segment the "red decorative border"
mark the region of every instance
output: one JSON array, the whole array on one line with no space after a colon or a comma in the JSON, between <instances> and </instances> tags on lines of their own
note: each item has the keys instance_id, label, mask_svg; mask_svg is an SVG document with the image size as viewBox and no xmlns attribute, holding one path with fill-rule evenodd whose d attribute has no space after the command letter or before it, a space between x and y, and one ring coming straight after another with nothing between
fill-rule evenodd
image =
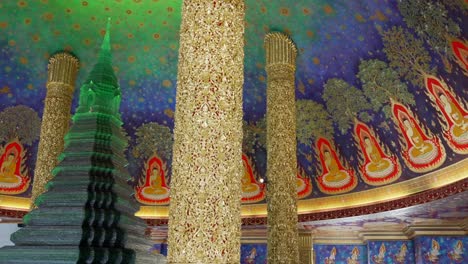
<instances>
[{"instance_id":1,"label":"red decorative border","mask_svg":"<svg viewBox=\"0 0 468 264\"><path fill-rule=\"evenodd\" d=\"M427 203L454 195L468 190L468 178L459 181L439 188L428 190L417 194L402 198L386 202L370 205L337 210L304 214L298 215L298 221L303 222L323 220L357 216L382 212L399 209L411 206ZM20 211L5 209L0 209L0 216L15 218L21 218L29 212L26 211ZM242 218L242 225L248 226L251 225L267 225L267 217L260 217L258 218ZM163 226L168 224L168 219L145 219L147 224L150 226Z\"/></svg>"},{"instance_id":2,"label":"red decorative border","mask_svg":"<svg viewBox=\"0 0 468 264\"><path fill-rule=\"evenodd\" d=\"M298 215L298 221L301 222L324 220L357 216L382 212L399 209L430 202L451 196L468 190L468 178L456 182L439 188L429 190L406 197L386 202L364 206L343 209L330 211L302 214ZM259 218L242 218L242 225L246 226L259 225L267 225L267 217L261 217ZM167 219L149 219L147 220L148 225L153 226L167 225L168 221Z\"/></svg>"},{"instance_id":3,"label":"red decorative border","mask_svg":"<svg viewBox=\"0 0 468 264\"><path fill-rule=\"evenodd\" d=\"M17 218L20 220L21 219L29 212L27 211L20 211L16 210L4 209L0 208L0 217L4 217Z\"/></svg>"}]
</instances>

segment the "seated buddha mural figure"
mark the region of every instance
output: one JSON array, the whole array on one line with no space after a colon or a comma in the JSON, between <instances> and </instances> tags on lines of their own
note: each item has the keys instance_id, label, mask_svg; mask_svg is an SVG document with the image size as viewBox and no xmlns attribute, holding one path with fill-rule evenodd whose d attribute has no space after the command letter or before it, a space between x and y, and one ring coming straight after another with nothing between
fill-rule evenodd
<instances>
[{"instance_id":1,"label":"seated buddha mural figure","mask_svg":"<svg viewBox=\"0 0 468 264\"><path fill-rule=\"evenodd\" d=\"M455 59L458 65L463 69L463 73L468 76L468 44L464 41L457 39L451 42L452 49L454 56L455 54Z\"/></svg>"},{"instance_id":2,"label":"seated buddha mural figure","mask_svg":"<svg viewBox=\"0 0 468 264\"><path fill-rule=\"evenodd\" d=\"M301 199L306 197L312 193L312 186L310 177L304 176L301 175L305 175L304 169L298 168L296 180L297 193L298 199Z\"/></svg>"},{"instance_id":3,"label":"seated buddha mural figure","mask_svg":"<svg viewBox=\"0 0 468 264\"><path fill-rule=\"evenodd\" d=\"M373 131L364 123L357 121L355 123L354 132L357 137L357 141L360 153L362 158L360 164L360 170L363 180L367 183L374 186L386 184L395 181L400 177L401 173L400 165L395 156L386 154L384 150L378 142L377 137Z\"/></svg>"},{"instance_id":4,"label":"seated buddha mural figure","mask_svg":"<svg viewBox=\"0 0 468 264\"><path fill-rule=\"evenodd\" d=\"M318 152L319 150L319 155L320 163L322 168L322 172L317 179L317 181L319 188L323 193L330 194L335 194L348 192L353 189L357 185L357 181L356 177L351 169L346 169L342 164L338 156L336 151L328 140L324 138L318 138L316 145Z\"/></svg>"},{"instance_id":5,"label":"seated buddha mural figure","mask_svg":"<svg viewBox=\"0 0 468 264\"><path fill-rule=\"evenodd\" d=\"M386 263L385 262L385 260L386 248L384 243L382 243L379 249L379 251L378 255L373 255L372 257L373 263L380 264Z\"/></svg>"},{"instance_id":6,"label":"seated buddha mural figure","mask_svg":"<svg viewBox=\"0 0 468 264\"><path fill-rule=\"evenodd\" d=\"M433 76L427 76L425 79L426 86L428 93L436 108L442 115L441 116L445 127L444 132L444 137L451 148L456 152L460 154L468 154L468 111L463 106L462 102L459 102L444 82Z\"/></svg>"},{"instance_id":7,"label":"seated buddha mural figure","mask_svg":"<svg viewBox=\"0 0 468 264\"><path fill-rule=\"evenodd\" d=\"M358 247L354 247L351 253L351 256L347 258L347 264L359 264L360 262L359 258L360 254Z\"/></svg>"},{"instance_id":8,"label":"seated buddha mural figure","mask_svg":"<svg viewBox=\"0 0 468 264\"><path fill-rule=\"evenodd\" d=\"M335 264L337 251L336 248L337 247L333 247L331 251L330 250L330 254L329 256L325 258L325 264Z\"/></svg>"},{"instance_id":9,"label":"seated buddha mural figure","mask_svg":"<svg viewBox=\"0 0 468 264\"><path fill-rule=\"evenodd\" d=\"M25 152L22 145L17 139L6 144L4 148L0 149L0 194L19 194L25 192L29 186L30 180L27 174L27 170L24 165L24 160Z\"/></svg>"},{"instance_id":10,"label":"seated buddha mural figure","mask_svg":"<svg viewBox=\"0 0 468 264\"><path fill-rule=\"evenodd\" d=\"M392 112L400 132L404 141L402 144L402 156L409 169L415 172L426 172L436 168L444 163L446 156L445 150L436 136L429 136L423 131L422 126L410 112L406 107L396 102L392 101L393 105ZM428 131L426 127L424 131Z\"/></svg>"},{"instance_id":11,"label":"seated buddha mural figure","mask_svg":"<svg viewBox=\"0 0 468 264\"><path fill-rule=\"evenodd\" d=\"M463 256L465 253L463 242L462 240L458 240L457 242L451 251L448 252L448 255L451 260L456 263L463 263L464 256Z\"/></svg>"},{"instance_id":12,"label":"seated buddha mural figure","mask_svg":"<svg viewBox=\"0 0 468 264\"><path fill-rule=\"evenodd\" d=\"M265 197L265 184L257 182L250 160L245 154L242 154L243 166L243 175L241 179L241 183L242 197L241 199L242 203L252 203L262 201Z\"/></svg>"},{"instance_id":13,"label":"seated buddha mural figure","mask_svg":"<svg viewBox=\"0 0 468 264\"><path fill-rule=\"evenodd\" d=\"M431 263L438 263L439 261L440 250L440 246L438 242L436 240L432 239L431 243L431 247L430 251L425 253L424 256L426 260L427 261Z\"/></svg>"},{"instance_id":14,"label":"seated buddha mural figure","mask_svg":"<svg viewBox=\"0 0 468 264\"><path fill-rule=\"evenodd\" d=\"M406 263L406 258L408 250L407 245L404 243L403 243L400 248L399 252L393 256L393 259L395 263L402 264Z\"/></svg>"},{"instance_id":15,"label":"seated buddha mural figure","mask_svg":"<svg viewBox=\"0 0 468 264\"><path fill-rule=\"evenodd\" d=\"M144 204L151 205L164 205L169 203L170 199L170 190L166 183L166 174L165 165L162 161L158 156L154 155L148 159L145 165L145 177L142 177L143 181L140 181L139 185L136 189L136 194L135 196L138 201Z\"/></svg>"}]
</instances>

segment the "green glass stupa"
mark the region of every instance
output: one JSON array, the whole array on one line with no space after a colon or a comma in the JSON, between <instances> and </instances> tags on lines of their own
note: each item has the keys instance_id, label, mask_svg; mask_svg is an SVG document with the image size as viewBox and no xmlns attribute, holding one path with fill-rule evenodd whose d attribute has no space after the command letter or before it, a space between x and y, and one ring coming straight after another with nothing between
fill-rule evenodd
<instances>
[{"instance_id":1,"label":"green glass stupa","mask_svg":"<svg viewBox=\"0 0 468 264\"><path fill-rule=\"evenodd\" d=\"M148 253L152 243L145 236L146 225L143 220L134 216L138 206L131 196L133 191L126 181L131 177L126 169L127 161L124 154L127 142L121 127L122 123L119 111L121 92L111 63L112 57L108 22L106 34L100 51L98 60L80 91L79 105L73 118L73 124L65 137L65 148L59 159L59 164L51 173L55 176L47 185L47 191L36 199L35 203L37 207L24 217L25 227L12 234L11 239L15 245L0 249L0 263L7 264L17 263L28 264L46 263L50 264L81 263L164 263L163 256Z\"/></svg>"}]
</instances>

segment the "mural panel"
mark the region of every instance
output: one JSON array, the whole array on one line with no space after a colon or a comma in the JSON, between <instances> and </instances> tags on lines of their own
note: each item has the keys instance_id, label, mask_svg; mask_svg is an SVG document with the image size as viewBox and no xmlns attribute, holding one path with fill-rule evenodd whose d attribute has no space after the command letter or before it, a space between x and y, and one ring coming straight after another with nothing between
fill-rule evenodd
<instances>
[{"instance_id":1,"label":"mural panel","mask_svg":"<svg viewBox=\"0 0 468 264\"><path fill-rule=\"evenodd\" d=\"M441 236L437 237L429 236L422 236L414 238L416 264L431 264L438 263L436 264L453 263L468 263L468 236Z\"/></svg>"},{"instance_id":2,"label":"mural panel","mask_svg":"<svg viewBox=\"0 0 468 264\"><path fill-rule=\"evenodd\" d=\"M414 256L413 241L368 241L368 251L369 263L374 264L399 264L414 263Z\"/></svg>"},{"instance_id":3,"label":"mural panel","mask_svg":"<svg viewBox=\"0 0 468 264\"><path fill-rule=\"evenodd\" d=\"M320 264L339 264L343 263L350 264L367 264L367 249L366 245L314 245L315 259L315 263Z\"/></svg>"},{"instance_id":4,"label":"mural panel","mask_svg":"<svg viewBox=\"0 0 468 264\"><path fill-rule=\"evenodd\" d=\"M441 166L445 160L446 156L445 149L438 137L431 134L425 126L421 124L410 110L403 105L393 101L393 116L400 132L401 138L400 142L404 147L402 155L407 165L412 171L419 172L426 172L432 170Z\"/></svg>"},{"instance_id":5,"label":"mural panel","mask_svg":"<svg viewBox=\"0 0 468 264\"><path fill-rule=\"evenodd\" d=\"M317 178L317 183L319 188L323 193L330 194L336 194L350 192L357 184L357 179L353 170L344 166L337 152L330 142L330 141L324 138L319 138L316 143L316 148L319 154L321 169L321 173Z\"/></svg>"},{"instance_id":6,"label":"mural panel","mask_svg":"<svg viewBox=\"0 0 468 264\"><path fill-rule=\"evenodd\" d=\"M297 176L296 180L297 192L298 199L302 199L306 197L312 193L312 189L313 189L312 185L311 180L309 177L304 174L304 170L302 168L298 168Z\"/></svg>"},{"instance_id":7,"label":"mural panel","mask_svg":"<svg viewBox=\"0 0 468 264\"><path fill-rule=\"evenodd\" d=\"M433 76L427 76L425 81L427 90L427 92L435 107L440 112L440 118L443 123L445 128L443 134L448 144L456 153L463 154L468 154L468 111L464 108L465 103L460 100L458 100L449 87L441 80Z\"/></svg>"},{"instance_id":8,"label":"mural panel","mask_svg":"<svg viewBox=\"0 0 468 264\"><path fill-rule=\"evenodd\" d=\"M355 136L361 155L361 160L359 169L363 179L367 184L376 186L390 183L396 180L400 177L401 173L400 165L396 156L387 154L373 131L364 123L357 121L356 120L354 130Z\"/></svg>"},{"instance_id":9,"label":"mural panel","mask_svg":"<svg viewBox=\"0 0 468 264\"><path fill-rule=\"evenodd\" d=\"M267 262L267 244L242 244L241 247L241 258L240 263L243 264L266 264Z\"/></svg>"},{"instance_id":10,"label":"mural panel","mask_svg":"<svg viewBox=\"0 0 468 264\"><path fill-rule=\"evenodd\" d=\"M463 73L467 76L468 76L468 46L466 41L458 40L454 40L451 44L452 50L455 56L455 60L458 65L463 69Z\"/></svg>"},{"instance_id":11,"label":"mural panel","mask_svg":"<svg viewBox=\"0 0 468 264\"><path fill-rule=\"evenodd\" d=\"M256 125L254 137L260 142L264 141L265 131L264 119L266 108L263 35L272 29L289 34L298 47L296 95L302 125L298 132L298 164L304 169L301 178L323 174L324 162L320 157L314 157L315 143L320 136L333 141L341 159L330 158L330 166L340 163L345 169L338 169L334 176L318 177L318 190L309 196L320 197L353 191L362 191L378 185L407 180L431 170L455 163L466 157L466 102L468 93L464 85L468 75L467 45L468 21L466 1L354 1L298 0L291 4L287 1L247 0L245 41L244 122ZM128 158L130 162L129 170L134 177L134 186L151 192L147 172L141 173L154 151L167 163L166 180L170 179L172 136L174 121L181 1L161 1L150 4L136 0L127 2L98 0L88 1L3 1L0 6L0 111L22 105L41 115L44 104L47 59L58 50L71 51L80 58L81 66L77 82L78 86L82 83L95 56L107 17L112 17L112 45L116 72L122 87L122 117L130 142ZM245 151L255 162L254 178L265 178L266 160L264 145L247 142ZM398 122L391 123L392 108L388 98L393 98L406 107L410 107L408 128ZM421 93L427 90L423 78L428 75L444 80L440 94L434 93L435 109L429 106L431 102ZM18 137L26 152L24 166L29 169L28 177L32 183L37 142ZM371 131L367 148L363 134L359 146L353 140L355 132L350 129L356 117L365 123ZM259 195L257 186L247 172L244 198L245 202L262 202L266 200L249 197ZM346 88L343 93L332 88L334 108L326 107L325 86ZM403 144L397 144L399 136L394 129L401 130L402 137L410 133L417 143L402 139ZM298 194L307 189L307 178L302 181L298 178ZM40 136L38 131L21 126L20 131ZM401 160L400 177L392 156ZM6 119L8 125L17 118L23 124L33 124L17 117ZM15 138L1 139L4 147ZM29 193L28 189L15 195L27 197ZM435 121L438 114L442 115L442 125ZM412 116L425 125L415 125ZM437 91L438 82L433 82L433 88ZM163 185L151 188L165 190ZM361 177L364 181L358 182L356 177ZM349 173L356 171L355 178ZM148 204L159 204L148 200Z\"/></svg>"},{"instance_id":12,"label":"mural panel","mask_svg":"<svg viewBox=\"0 0 468 264\"><path fill-rule=\"evenodd\" d=\"M26 157L26 152L21 144L17 139L8 143L4 146L0 148L0 194L10 194L10 195L23 193L27 190L30 184L30 179L28 175L28 170L25 165Z\"/></svg>"},{"instance_id":13,"label":"mural panel","mask_svg":"<svg viewBox=\"0 0 468 264\"><path fill-rule=\"evenodd\" d=\"M241 186L242 192L242 197L241 199L242 203L253 203L258 202L264 200L265 196L265 184L258 182L251 162L247 155L243 154L242 157L244 172L241 180L242 188Z\"/></svg>"},{"instance_id":14,"label":"mural panel","mask_svg":"<svg viewBox=\"0 0 468 264\"><path fill-rule=\"evenodd\" d=\"M164 205L169 204L170 198L170 189L168 186L166 176L167 174L166 163L161 160L158 156L154 155L146 161L144 171L143 169L144 177L140 177L140 181L136 189L135 198L141 203L148 205Z\"/></svg>"}]
</instances>

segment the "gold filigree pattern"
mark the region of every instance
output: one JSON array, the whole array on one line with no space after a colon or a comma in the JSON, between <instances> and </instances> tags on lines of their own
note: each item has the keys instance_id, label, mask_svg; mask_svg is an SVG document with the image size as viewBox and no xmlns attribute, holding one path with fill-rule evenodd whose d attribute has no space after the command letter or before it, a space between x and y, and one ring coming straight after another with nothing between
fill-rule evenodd
<instances>
[{"instance_id":1,"label":"gold filigree pattern","mask_svg":"<svg viewBox=\"0 0 468 264\"><path fill-rule=\"evenodd\" d=\"M268 209L268 263L277 264L283 263L292 264L299 263L297 220L297 203L296 180L297 169L296 142L296 117L294 76L297 50L292 41L282 33L269 33L265 38L266 62L266 69L268 78L267 97L267 169L268 187L267 185Z\"/></svg>"},{"instance_id":2,"label":"gold filigree pattern","mask_svg":"<svg viewBox=\"0 0 468 264\"><path fill-rule=\"evenodd\" d=\"M240 263L240 215L242 158L242 100L244 45L244 1L237 0L209 1L183 1L180 41L174 136L173 159L173 174L171 184L171 196L168 241L169 246L168 263Z\"/></svg>"},{"instance_id":3,"label":"gold filigree pattern","mask_svg":"<svg viewBox=\"0 0 468 264\"><path fill-rule=\"evenodd\" d=\"M31 199L32 204L39 195L45 191L45 185L52 177L51 171L57 164L57 159L64 147L64 136L68 130L71 115L70 113L73 93L75 89L75 82L79 67L79 62L77 58L67 53L59 53L50 58L48 66L48 74L47 91L41 128L39 145L36 165L34 173L34 180Z\"/></svg>"}]
</instances>

